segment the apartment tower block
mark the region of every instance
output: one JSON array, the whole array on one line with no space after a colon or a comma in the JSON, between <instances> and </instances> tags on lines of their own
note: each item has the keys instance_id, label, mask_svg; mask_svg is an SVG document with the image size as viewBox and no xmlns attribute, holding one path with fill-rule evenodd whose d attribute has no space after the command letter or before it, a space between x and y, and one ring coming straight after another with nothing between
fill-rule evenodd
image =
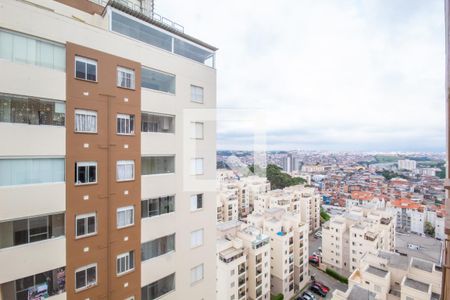
<instances>
[{"instance_id":1,"label":"apartment tower block","mask_svg":"<svg viewBox=\"0 0 450 300\"><path fill-rule=\"evenodd\" d=\"M13 300L46 298L55 299L182 299L214 299L216 266L215 247L216 237L215 148L215 125L216 87L215 52L216 48L184 33L184 27L153 13L153 1L124 0L118 1L60 0L0 1L0 134L2 141L0 150L0 300Z\"/></svg>"}]
</instances>

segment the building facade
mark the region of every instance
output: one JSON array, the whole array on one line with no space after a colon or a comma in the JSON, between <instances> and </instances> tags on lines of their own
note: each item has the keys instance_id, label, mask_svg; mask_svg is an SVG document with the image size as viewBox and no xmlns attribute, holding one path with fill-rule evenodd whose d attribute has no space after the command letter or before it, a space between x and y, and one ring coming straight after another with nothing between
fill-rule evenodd
<instances>
[{"instance_id":1,"label":"building facade","mask_svg":"<svg viewBox=\"0 0 450 300\"><path fill-rule=\"evenodd\" d=\"M3 71L0 87L0 133L7 142L0 145L0 249L0 299L23 299L28 295L40 295L56 299L153 299L163 296L167 299L179 299L182 295L190 299L211 299L215 297L216 258L214 254L215 240L215 134L214 109L216 105L216 71L214 67L215 48L184 33L183 28L172 22L162 23L153 17L153 1L110 1L101 5L85 0L32 1L1 1L0 20L0 67Z\"/></svg>"}]
</instances>

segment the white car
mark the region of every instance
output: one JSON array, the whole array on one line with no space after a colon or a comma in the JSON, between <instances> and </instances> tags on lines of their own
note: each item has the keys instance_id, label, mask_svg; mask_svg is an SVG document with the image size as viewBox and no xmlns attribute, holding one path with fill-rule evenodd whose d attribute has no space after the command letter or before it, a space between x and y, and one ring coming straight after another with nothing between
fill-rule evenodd
<instances>
[{"instance_id":1,"label":"white car","mask_svg":"<svg viewBox=\"0 0 450 300\"><path fill-rule=\"evenodd\" d=\"M317 232L313 235L317 238L321 238L322 236L322 232L319 231Z\"/></svg>"}]
</instances>

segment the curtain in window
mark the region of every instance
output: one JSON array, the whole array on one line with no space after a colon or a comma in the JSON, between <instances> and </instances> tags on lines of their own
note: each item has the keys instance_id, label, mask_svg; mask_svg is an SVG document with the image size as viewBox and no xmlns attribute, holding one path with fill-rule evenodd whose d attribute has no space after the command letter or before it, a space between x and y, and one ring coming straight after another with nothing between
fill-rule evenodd
<instances>
[{"instance_id":1,"label":"curtain in window","mask_svg":"<svg viewBox=\"0 0 450 300\"><path fill-rule=\"evenodd\" d=\"M133 224L133 215L134 209L132 208L128 208L130 209L119 210L117 213L117 223L118 227L123 227L128 225Z\"/></svg>"},{"instance_id":2,"label":"curtain in window","mask_svg":"<svg viewBox=\"0 0 450 300\"><path fill-rule=\"evenodd\" d=\"M96 112L90 111L83 111L79 110L75 112L75 130L78 132L96 132L97 130L97 116Z\"/></svg>"},{"instance_id":3,"label":"curtain in window","mask_svg":"<svg viewBox=\"0 0 450 300\"><path fill-rule=\"evenodd\" d=\"M64 182L65 172L65 160L57 158L51 158L47 159L0 159L0 186L17 185L39 183L60 182Z\"/></svg>"},{"instance_id":4,"label":"curtain in window","mask_svg":"<svg viewBox=\"0 0 450 300\"><path fill-rule=\"evenodd\" d=\"M117 180L130 180L134 178L134 162L132 161L121 161L117 163Z\"/></svg>"}]
</instances>

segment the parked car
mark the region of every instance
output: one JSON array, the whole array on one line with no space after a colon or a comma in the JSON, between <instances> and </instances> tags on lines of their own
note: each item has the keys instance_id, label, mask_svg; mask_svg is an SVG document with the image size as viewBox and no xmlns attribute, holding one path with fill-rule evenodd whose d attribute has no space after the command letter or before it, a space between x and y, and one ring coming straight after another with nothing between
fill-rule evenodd
<instances>
[{"instance_id":1,"label":"parked car","mask_svg":"<svg viewBox=\"0 0 450 300\"><path fill-rule=\"evenodd\" d=\"M322 237L322 233L323 232L319 231L315 233L314 236L316 238L321 238Z\"/></svg>"},{"instance_id":2,"label":"parked car","mask_svg":"<svg viewBox=\"0 0 450 300\"><path fill-rule=\"evenodd\" d=\"M320 287L316 285L312 285L310 288L311 291L318 295L322 297L326 297L327 293L324 292Z\"/></svg>"},{"instance_id":3,"label":"parked car","mask_svg":"<svg viewBox=\"0 0 450 300\"><path fill-rule=\"evenodd\" d=\"M320 259L317 257L312 255L310 256L309 257L309 262L311 263L318 264L320 263Z\"/></svg>"},{"instance_id":4,"label":"parked car","mask_svg":"<svg viewBox=\"0 0 450 300\"><path fill-rule=\"evenodd\" d=\"M302 296L305 297L309 298L311 300L315 300L316 298L314 294L308 291L305 291Z\"/></svg>"},{"instance_id":5,"label":"parked car","mask_svg":"<svg viewBox=\"0 0 450 300\"><path fill-rule=\"evenodd\" d=\"M317 285L318 286L326 293L328 293L330 290L331 289L324 284L323 283L318 281L314 281L313 284L313 285Z\"/></svg>"}]
</instances>

